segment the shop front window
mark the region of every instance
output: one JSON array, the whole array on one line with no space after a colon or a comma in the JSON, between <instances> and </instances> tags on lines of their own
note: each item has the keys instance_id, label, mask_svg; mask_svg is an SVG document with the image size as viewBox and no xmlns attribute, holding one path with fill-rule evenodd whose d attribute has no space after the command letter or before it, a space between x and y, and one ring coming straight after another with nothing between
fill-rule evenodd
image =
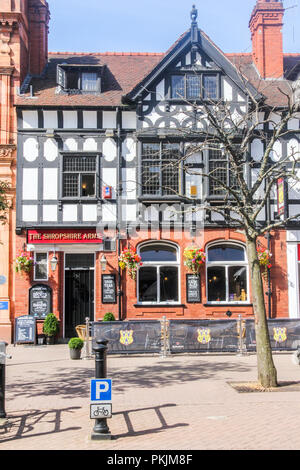
<instances>
[{"instance_id":1,"label":"shop front window","mask_svg":"<svg viewBox=\"0 0 300 470\"><path fill-rule=\"evenodd\" d=\"M152 243L141 247L139 251L143 264L138 273L138 302L143 303L151 303L155 304L168 303L175 303L179 302L179 273L178 248L172 245L159 243Z\"/></svg>"},{"instance_id":2,"label":"shop front window","mask_svg":"<svg viewBox=\"0 0 300 470\"><path fill-rule=\"evenodd\" d=\"M224 302L228 303L235 302L244 302L248 301L248 268L246 259L245 248L239 245L223 244L209 247L207 251L207 302Z\"/></svg>"}]
</instances>

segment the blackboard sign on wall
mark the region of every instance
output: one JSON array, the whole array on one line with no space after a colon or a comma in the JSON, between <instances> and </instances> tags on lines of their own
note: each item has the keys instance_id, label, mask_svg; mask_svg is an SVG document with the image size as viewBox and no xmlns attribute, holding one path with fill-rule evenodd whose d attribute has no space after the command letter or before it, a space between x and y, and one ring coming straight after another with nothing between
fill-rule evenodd
<instances>
[{"instance_id":1,"label":"blackboard sign on wall","mask_svg":"<svg viewBox=\"0 0 300 470\"><path fill-rule=\"evenodd\" d=\"M187 274L186 277L186 291L187 303L201 303L200 279L200 275Z\"/></svg>"},{"instance_id":2,"label":"blackboard sign on wall","mask_svg":"<svg viewBox=\"0 0 300 470\"><path fill-rule=\"evenodd\" d=\"M114 304L117 302L116 287L116 276L113 274L103 274L102 277L102 303L105 304Z\"/></svg>"},{"instance_id":3,"label":"blackboard sign on wall","mask_svg":"<svg viewBox=\"0 0 300 470\"><path fill-rule=\"evenodd\" d=\"M44 319L48 313L52 313L52 289L46 285L40 284L38 285L34 285L29 291L29 314L36 318L40 319Z\"/></svg>"},{"instance_id":4,"label":"blackboard sign on wall","mask_svg":"<svg viewBox=\"0 0 300 470\"><path fill-rule=\"evenodd\" d=\"M34 317L30 316L20 316L22 317L17 317L15 320L15 343L32 343L36 344L36 320Z\"/></svg>"}]
</instances>

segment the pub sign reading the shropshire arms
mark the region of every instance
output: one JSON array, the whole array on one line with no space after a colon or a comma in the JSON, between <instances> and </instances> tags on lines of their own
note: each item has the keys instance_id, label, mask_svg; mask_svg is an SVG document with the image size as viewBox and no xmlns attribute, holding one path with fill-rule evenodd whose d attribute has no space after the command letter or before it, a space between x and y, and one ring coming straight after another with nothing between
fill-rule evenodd
<instances>
[{"instance_id":1,"label":"pub sign reading the shropshire arms","mask_svg":"<svg viewBox=\"0 0 300 470\"><path fill-rule=\"evenodd\" d=\"M62 230L58 229L48 230L27 230L27 244L47 244L51 243L55 244L72 243L103 243L102 235L96 231L96 227L91 229L66 229Z\"/></svg>"}]
</instances>

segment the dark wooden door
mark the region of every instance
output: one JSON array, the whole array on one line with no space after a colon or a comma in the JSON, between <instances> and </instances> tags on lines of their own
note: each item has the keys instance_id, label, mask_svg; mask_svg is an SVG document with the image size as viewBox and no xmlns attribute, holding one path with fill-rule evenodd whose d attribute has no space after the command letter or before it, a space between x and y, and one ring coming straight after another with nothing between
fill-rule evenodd
<instances>
[{"instance_id":1,"label":"dark wooden door","mask_svg":"<svg viewBox=\"0 0 300 470\"><path fill-rule=\"evenodd\" d=\"M65 271L65 337L68 338L77 336L75 327L80 324L85 324L85 320L87 316L92 322L94 319L94 270L90 269L70 269Z\"/></svg>"}]
</instances>

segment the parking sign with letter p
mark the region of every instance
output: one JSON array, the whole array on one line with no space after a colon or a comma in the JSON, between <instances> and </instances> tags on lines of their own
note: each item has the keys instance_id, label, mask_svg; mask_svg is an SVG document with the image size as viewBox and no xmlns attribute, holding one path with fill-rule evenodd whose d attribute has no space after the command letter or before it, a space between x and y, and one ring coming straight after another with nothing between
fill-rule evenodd
<instances>
[{"instance_id":1,"label":"parking sign with letter p","mask_svg":"<svg viewBox=\"0 0 300 470\"><path fill-rule=\"evenodd\" d=\"M91 382L91 401L94 402L111 402L112 398L112 381L113 380L104 378L105 379L92 379Z\"/></svg>"}]
</instances>

